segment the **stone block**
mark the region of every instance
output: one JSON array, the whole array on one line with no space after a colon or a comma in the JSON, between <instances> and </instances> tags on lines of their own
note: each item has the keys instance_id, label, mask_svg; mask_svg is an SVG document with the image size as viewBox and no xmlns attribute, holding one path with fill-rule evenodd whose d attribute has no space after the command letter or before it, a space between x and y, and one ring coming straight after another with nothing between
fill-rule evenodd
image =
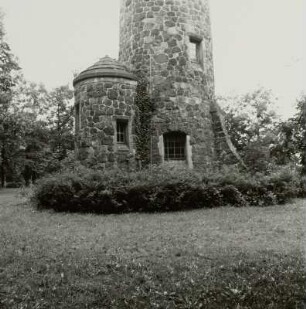
<instances>
[{"instance_id":1,"label":"stone block","mask_svg":"<svg viewBox=\"0 0 306 309\"><path fill-rule=\"evenodd\" d=\"M109 99L112 100L114 100L118 98L118 92L116 90L112 89L109 89L107 94Z\"/></svg>"},{"instance_id":2,"label":"stone block","mask_svg":"<svg viewBox=\"0 0 306 309\"><path fill-rule=\"evenodd\" d=\"M112 106L113 103L112 100L111 100L108 98L104 98L102 102L105 106L109 107Z\"/></svg>"},{"instance_id":3,"label":"stone block","mask_svg":"<svg viewBox=\"0 0 306 309\"><path fill-rule=\"evenodd\" d=\"M168 45L170 48L176 46L177 46L177 41L174 39L170 39L172 40L168 41Z\"/></svg>"},{"instance_id":4,"label":"stone block","mask_svg":"<svg viewBox=\"0 0 306 309\"><path fill-rule=\"evenodd\" d=\"M109 127L105 127L103 130L106 135L114 135L115 133L114 128L111 126L107 126Z\"/></svg>"}]
</instances>

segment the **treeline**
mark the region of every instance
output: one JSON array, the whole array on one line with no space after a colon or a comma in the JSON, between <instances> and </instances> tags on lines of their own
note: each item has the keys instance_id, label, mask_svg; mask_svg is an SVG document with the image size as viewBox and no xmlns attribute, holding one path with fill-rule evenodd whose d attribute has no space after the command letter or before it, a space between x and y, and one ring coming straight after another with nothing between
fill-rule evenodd
<instances>
[{"instance_id":1,"label":"treeline","mask_svg":"<svg viewBox=\"0 0 306 309\"><path fill-rule=\"evenodd\" d=\"M0 10L0 173L1 187L5 187L7 184L11 186L20 186L22 183L27 184L46 174L59 169L62 160L67 157L74 147L73 126L73 110L72 106L73 92L68 86L62 86L49 91L42 85L35 84L25 80L18 62L11 51L9 45L5 40L5 34L3 22L3 15Z\"/></svg>"},{"instance_id":2,"label":"treeline","mask_svg":"<svg viewBox=\"0 0 306 309\"><path fill-rule=\"evenodd\" d=\"M277 100L273 95L271 91L263 89L258 89L250 93L236 97L219 98L219 102L224 109L227 129L233 143L250 172L263 172L267 174L278 169L279 166L290 165L304 175L306 175L306 94L302 94L296 103L296 114L284 121L277 113L275 105Z\"/></svg>"}]
</instances>

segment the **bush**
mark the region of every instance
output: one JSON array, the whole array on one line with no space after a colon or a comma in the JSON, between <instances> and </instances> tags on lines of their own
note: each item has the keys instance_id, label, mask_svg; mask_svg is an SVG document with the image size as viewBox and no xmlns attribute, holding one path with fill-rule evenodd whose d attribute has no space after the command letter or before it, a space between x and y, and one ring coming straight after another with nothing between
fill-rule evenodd
<instances>
[{"instance_id":1,"label":"bush","mask_svg":"<svg viewBox=\"0 0 306 309\"><path fill-rule=\"evenodd\" d=\"M299 189L299 197L304 198L306 197L306 176L302 176L301 179L301 183Z\"/></svg>"},{"instance_id":2,"label":"bush","mask_svg":"<svg viewBox=\"0 0 306 309\"><path fill-rule=\"evenodd\" d=\"M22 187L23 183L21 182L8 182L6 186L6 188L18 188Z\"/></svg>"},{"instance_id":3,"label":"bush","mask_svg":"<svg viewBox=\"0 0 306 309\"><path fill-rule=\"evenodd\" d=\"M261 184L274 194L276 198L277 203L283 204L287 202L291 199L299 196L302 184L302 179L296 170L289 166L285 166L283 167L279 167L278 171L275 172L265 177L262 177Z\"/></svg>"},{"instance_id":4,"label":"bush","mask_svg":"<svg viewBox=\"0 0 306 309\"><path fill-rule=\"evenodd\" d=\"M264 206L278 204L276 203L283 204L296 197L302 197L303 195L305 185L303 180L297 170L290 165L284 166L283 167L279 166L278 169L272 172L268 175L261 173L251 174L247 172L241 172L234 166L224 167L218 172L208 177L210 181L220 185L222 187L228 186L233 186L241 193L247 204L251 206ZM229 196L234 193L228 192ZM232 204L229 200L228 204ZM222 197L225 198L225 193Z\"/></svg>"},{"instance_id":5,"label":"bush","mask_svg":"<svg viewBox=\"0 0 306 309\"><path fill-rule=\"evenodd\" d=\"M210 208L224 205L237 206L265 206L286 202L290 199L305 194L305 187L296 173L286 169L281 170L268 176L261 174L251 175L245 172L243 173L234 168L225 168L219 172L204 176L199 173L185 169L156 166L146 170L128 173L120 170L96 171L78 165L75 169L71 167L67 170L42 179L34 190L33 199L39 209L53 209L57 211L74 212L115 213L131 212L135 211L144 212L173 211L200 208Z\"/></svg>"},{"instance_id":6,"label":"bush","mask_svg":"<svg viewBox=\"0 0 306 309\"><path fill-rule=\"evenodd\" d=\"M235 186L231 185L220 186L220 191L222 198L222 200L225 205L240 206L246 206L247 204L247 202L243 195L241 193Z\"/></svg>"}]
</instances>

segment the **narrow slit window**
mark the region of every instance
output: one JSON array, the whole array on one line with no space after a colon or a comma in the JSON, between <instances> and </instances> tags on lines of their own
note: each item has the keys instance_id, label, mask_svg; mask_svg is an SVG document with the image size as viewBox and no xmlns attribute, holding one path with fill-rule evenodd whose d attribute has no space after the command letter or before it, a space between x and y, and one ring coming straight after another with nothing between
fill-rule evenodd
<instances>
[{"instance_id":1,"label":"narrow slit window","mask_svg":"<svg viewBox=\"0 0 306 309\"><path fill-rule=\"evenodd\" d=\"M122 144L127 144L128 139L127 137L128 125L128 121L122 120L117 120L116 126L117 136L117 143Z\"/></svg>"},{"instance_id":2,"label":"narrow slit window","mask_svg":"<svg viewBox=\"0 0 306 309\"><path fill-rule=\"evenodd\" d=\"M198 38L190 37L189 48L189 52L190 60L197 63L202 64L202 40Z\"/></svg>"}]
</instances>

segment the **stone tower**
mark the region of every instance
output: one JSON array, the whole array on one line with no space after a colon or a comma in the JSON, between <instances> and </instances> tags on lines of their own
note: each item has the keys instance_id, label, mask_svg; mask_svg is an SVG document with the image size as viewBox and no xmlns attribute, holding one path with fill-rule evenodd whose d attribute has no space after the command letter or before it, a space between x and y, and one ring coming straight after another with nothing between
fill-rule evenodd
<instances>
[{"instance_id":1,"label":"stone tower","mask_svg":"<svg viewBox=\"0 0 306 309\"><path fill-rule=\"evenodd\" d=\"M132 131L132 127L134 115L134 101L135 91L137 83L136 78L123 64L107 56L82 72L74 79L73 83L75 90L75 118L76 140L76 151L78 159L93 166L104 168L110 168L114 166L123 167L127 167L135 154L134 147L134 139Z\"/></svg>"},{"instance_id":2,"label":"stone tower","mask_svg":"<svg viewBox=\"0 0 306 309\"><path fill-rule=\"evenodd\" d=\"M153 133L152 138L152 154L153 162L186 162L189 167L201 167L205 168L211 165L222 153L226 154L231 153L232 146L225 132L219 109L214 102L214 81L212 47L211 30L208 0L121 0L120 25L120 43L119 60L132 68L135 72L139 71L145 74L150 84L150 91L156 110L152 120Z\"/></svg>"},{"instance_id":3,"label":"stone tower","mask_svg":"<svg viewBox=\"0 0 306 309\"><path fill-rule=\"evenodd\" d=\"M227 163L239 159L225 129L222 113L214 100L214 82L212 44L208 0L121 0L120 15L120 40L119 61L106 57L84 71L74 79L75 95L77 150L79 159L95 161L105 167L116 166L129 166L136 163L135 138L135 106L137 75L145 76L149 86L148 91L154 106L154 110L151 122L150 147L151 163L185 165L191 168L209 168L217 162Z\"/></svg>"}]
</instances>

